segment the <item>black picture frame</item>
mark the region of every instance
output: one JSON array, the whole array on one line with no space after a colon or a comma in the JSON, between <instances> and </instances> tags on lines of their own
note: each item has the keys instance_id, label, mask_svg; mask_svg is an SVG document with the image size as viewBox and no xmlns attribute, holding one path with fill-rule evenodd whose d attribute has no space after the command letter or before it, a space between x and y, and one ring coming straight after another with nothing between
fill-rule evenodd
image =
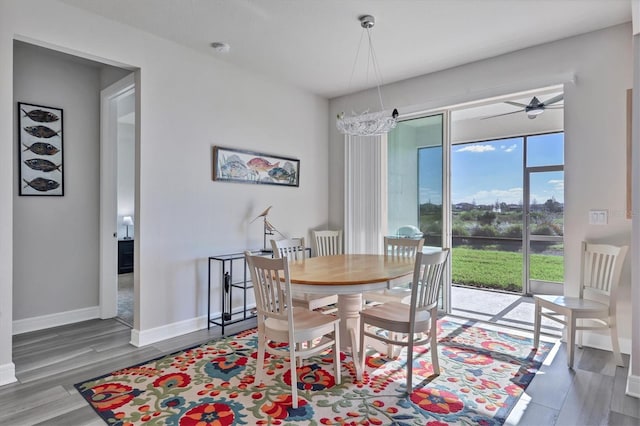
<instances>
[{"instance_id":1,"label":"black picture frame","mask_svg":"<svg viewBox=\"0 0 640 426\"><path fill-rule=\"evenodd\" d=\"M64 196L63 149L63 109L22 102L18 102L18 117L19 135L18 139L19 149L18 161L19 179L19 196Z\"/></svg>"},{"instance_id":2,"label":"black picture frame","mask_svg":"<svg viewBox=\"0 0 640 426\"><path fill-rule=\"evenodd\" d=\"M276 185L299 187L300 165L300 160L288 157L251 151L213 146L213 180L243 183Z\"/></svg>"}]
</instances>

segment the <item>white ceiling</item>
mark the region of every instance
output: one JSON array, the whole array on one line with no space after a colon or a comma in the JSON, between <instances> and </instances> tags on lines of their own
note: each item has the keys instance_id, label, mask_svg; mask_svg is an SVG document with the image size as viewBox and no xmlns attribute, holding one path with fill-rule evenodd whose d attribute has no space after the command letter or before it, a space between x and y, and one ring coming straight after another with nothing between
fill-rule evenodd
<instances>
[{"instance_id":1,"label":"white ceiling","mask_svg":"<svg viewBox=\"0 0 640 426\"><path fill-rule=\"evenodd\" d=\"M348 85L362 30L357 17L363 14L373 14L377 22L371 31L375 50L384 84L452 67L540 44L631 21L631 0L232 0L61 0L66 3L135 27L253 71L265 74L328 98L375 86L371 75L367 76L364 63L356 69L353 82ZM217 53L209 46L214 40L231 44L231 51L226 54Z\"/></svg>"}]
</instances>

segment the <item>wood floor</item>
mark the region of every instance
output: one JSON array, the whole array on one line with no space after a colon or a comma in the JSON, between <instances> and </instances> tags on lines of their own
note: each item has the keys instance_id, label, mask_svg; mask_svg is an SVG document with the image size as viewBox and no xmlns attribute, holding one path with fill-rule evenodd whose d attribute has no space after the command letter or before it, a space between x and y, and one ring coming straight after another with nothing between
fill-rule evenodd
<instances>
[{"instance_id":1,"label":"wood floor","mask_svg":"<svg viewBox=\"0 0 640 426\"><path fill-rule=\"evenodd\" d=\"M16 336L13 346L14 361L19 382L0 387L0 426L38 425L71 426L105 425L72 386L76 383L219 337L219 329L204 330L142 348L135 348L129 344L130 328L116 320L95 320ZM510 415L507 424L533 425L640 425L640 400L624 395L628 368L615 368L611 353L593 349L576 350L575 370L569 370L566 365L565 351L563 344L555 354L550 355L550 364L543 367ZM228 329L229 335L255 324L248 322Z\"/></svg>"}]
</instances>

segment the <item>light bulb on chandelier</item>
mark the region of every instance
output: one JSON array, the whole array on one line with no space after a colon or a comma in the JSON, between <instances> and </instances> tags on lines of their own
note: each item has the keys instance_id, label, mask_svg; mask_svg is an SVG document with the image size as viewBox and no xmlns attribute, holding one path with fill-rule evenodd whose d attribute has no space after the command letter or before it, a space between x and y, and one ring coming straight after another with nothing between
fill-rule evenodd
<instances>
[{"instance_id":1,"label":"light bulb on chandelier","mask_svg":"<svg viewBox=\"0 0 640 426\"><path fill-rule=\"evenodd\" d=\"M354 136L371 136L385 134L397 126L398 109L393 109L393 111L385 111L380 88L382 81L373 46L370 29L375 25L375 18L370 15L364 15L359 17L360 25L367 34L369 51L368 61L371 62L375 78L380 106L380 111L371 113L367 110L359 114L354 112L349 117L342 111L337 117L336 127L343 134ZM351 79L352 81L362 41L361 37L352 72Z\"/></svg>"}]
</instances>

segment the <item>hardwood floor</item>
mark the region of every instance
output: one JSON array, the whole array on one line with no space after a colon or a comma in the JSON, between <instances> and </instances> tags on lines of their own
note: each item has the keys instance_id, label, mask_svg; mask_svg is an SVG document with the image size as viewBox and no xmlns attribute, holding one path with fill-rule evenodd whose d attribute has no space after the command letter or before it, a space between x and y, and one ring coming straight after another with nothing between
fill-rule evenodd
<instances>
[{"instance_id":1,"label":"hardwood floor","mask_svg":"<svg viewBox=\"0 0 640 426\"><path fill-rule=\"evenodd\" d=\"M98 417L72 386L76 383L219 337L219 329L203 330L142 348L136 348L129 344L130 328L116 320L95 320L16 336L13 345L14 361L19 382L0 387L0 426L43 425L63 426L104 425L103 421ZM576 350L575 371L567 369L564 348L562 344L556 353L549 356L549 365L545 365L512 412L506 424L535 425L638 425L640 421L640 400L624 395L628 368L615 368L612 353L594 349ZM255 325L254 320L228 328L230 334Z\"/></svg>"}]
</instances>

